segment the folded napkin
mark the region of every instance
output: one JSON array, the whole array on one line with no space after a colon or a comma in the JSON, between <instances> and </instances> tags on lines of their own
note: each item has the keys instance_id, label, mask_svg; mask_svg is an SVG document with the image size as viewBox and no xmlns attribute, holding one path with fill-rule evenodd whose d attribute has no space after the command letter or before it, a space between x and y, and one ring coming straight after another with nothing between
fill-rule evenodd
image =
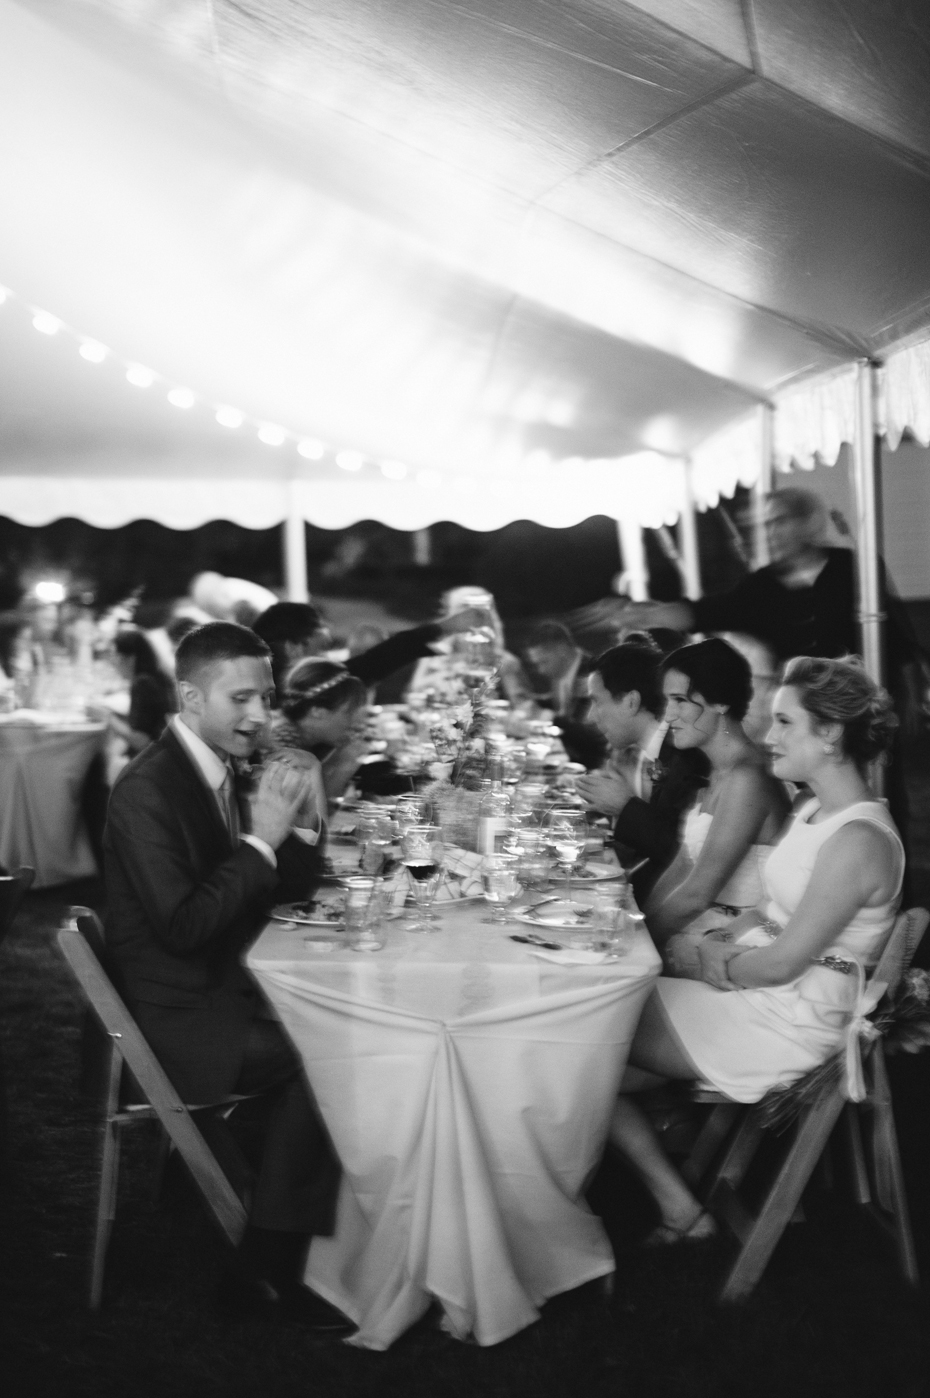
<instances>
[{"instance_id":1,"label":"folded napkin","mask_svg":"<svg viewBox=\"0 0 930 1398\"><path fill-rule=\"evenodd\" d=\"M609 959L609 954L604 952L581 949L573 949L567 948L554 951L543 948L527 945L526 950L531 954L541 959L559 964L567 964L592 965L599 964Z\"/></svg>"},{"instance_id":2,"label":"folded napkin","mask_svg":"<svg viewBox=\"0 0 930 1398\"><path fill-rule=\"evenodd\" d=\"M454 846L446 846L445 865L442 881L436 896L436 904L454 902L464 898L482 896L483 888L480 869L483 856ZM399 913L404 907L411 884L405 869L401 866L385 883L390 904L395 913Z\"/></svg>"}]
</instances>

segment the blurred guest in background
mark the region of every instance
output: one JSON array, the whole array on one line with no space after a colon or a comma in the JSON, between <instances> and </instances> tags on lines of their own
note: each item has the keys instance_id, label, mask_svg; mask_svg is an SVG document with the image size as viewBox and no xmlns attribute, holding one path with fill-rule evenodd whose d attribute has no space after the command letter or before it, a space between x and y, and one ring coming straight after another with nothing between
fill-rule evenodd
<instances>
[{"instance_id":1,"label":"blurred guest in background","mask_svg":"<svg viewBox=\"0 0 930 1398\"><path fill-rule=\"evenodd\" d=\"M129 685L129 708L125 719L115 714L110 715L109 721L113 730L125 740L132 754L137 753L162 734L169 716L177 708L173 686L164 673L153 648L142 631L135 628L123 628L115 637L113 647L116 666Z\"/></svg>"},{"instance_id":2,"label":"blurred guest in background","mask_svg":"<svg viewBox=\"0 0 930 1398\"><path fill-rule=\"evenodd\" d=\"M320 765L323 784L329 804L342 796L369 750L365 729L367 694L362 681L342 665L331 661L308 658L298 662L288 673L280 692L280 706L272 721L272 742L274 747L303 750L316 758Z\"/></svg>"},{"instance_id":3,"label":"blurred guest in background","mask_svg":"<svg viewBox=\"0 0 930 1398\"><path fill-rule=\"evenodd\" d=\"M571 634L563 624L553 620L543 620L536 625L526 641L525 654L531 669L544 680L546 687L537 697L538 701L553 710L553 723L561 729L563 743L570 759L590 769L598 766L606 754L606 743L600 729L588 719L591 701L587 679L592 670L592 659L575 642Z\"/></svg>"},{"instance_id":4,"label":"blurred guest in background","mask_svg":"<svg viewBox=\"0 0 930 1398\"><path fill-rule=\"evenodd\" d=\"M332 647L333 639L327 623L319 611L309 603L277 602L258 617L251 628L270 646L278 703L280 698L284 677L297 661L304 658L323 656ZM481 609L471 608L436 622L398 632L368 650L350 657L345 668L366 686L374 685L396 671L431 653L432 645L455 631L466 630L482 621Z\"/></svg>"},{"instance_id":5,"label":"blurred guest in background","mask_svg":"<svg viewBox=\"0 0 930 1398\"><path fill-rule=\"evenodd\" d=\"M455 672L471 632L480 649L482 641L486 644L489 663L497 668L497 682L504 697L514 704L521 704L533 696L518 659L506 650L504 630L493 595L484 589L469 585L451 589L442 595L440 619L434 624L438 631L429 643L426 656L417 665L408 687L410 692L447 691L456 685Z\"/></svg>"}]
</instances>

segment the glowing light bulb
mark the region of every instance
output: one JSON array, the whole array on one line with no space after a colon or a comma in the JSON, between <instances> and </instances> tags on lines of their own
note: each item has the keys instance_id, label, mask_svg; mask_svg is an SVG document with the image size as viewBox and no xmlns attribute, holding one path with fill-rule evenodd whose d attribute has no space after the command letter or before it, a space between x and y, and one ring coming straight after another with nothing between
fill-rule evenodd
<instances>
[{"instance_id":1,"label":"glowing light bulb","mask_svg":"<svg viewBox=\"0 0 930 1398\"><path fill-rule=\"evenodd\" d=\"M79 346L79 355L89 362L97 364L102 363L106 358L109 352L106 346L98 342L91 340L86 340Z\"/></svg>"},{"instance_id":2,"label":"glowing light bulb","mask_svg":"<svg viewBox=\"0 0 930 1398\"><path fill-rule=\"evenodd\" d=\"M345 450L338 452L335 458L337 465L341 468L348 471L358 471L363 465L364 459L361 453L354 451Z\"/></svg>"},{"instance_id":3,"label":"glowing light bulb","mask_svg":"<svg viewBox=\"0 0 930 1398\"><path fill-rule=\"evenodd\" d=\"M66 588L59 582L49 580L37 582L34 589L36 599L45 604L58 604L64 601L66 596Z\"/></svg>"},{"instance_id":4,"label":"glowing light bulb","mask_svg":"<svg viewBox=\"0 0 930 1398\"><path fill-rule=\"evenodd\" d=\"M419 472L417 476L417 481L420 486L427 489L437 489L441 484L441 476L439 472L431 469L427 469Z\"/></svg>"},{"instance_id":5,"label":"glowing light bulb","mask_svg":"<svg viewBox=\"0 0 930 1398\"><path fill-rule=\"evenodd\" d=\"M190 389L182 387L175 387L168 392L167 396L168 402L174 406L183 409L189 409L195 404L195 395Z\"/></svg>"},{"instance_id":6,"label":"glowing light bulb","mask_svg":"<svg viewBox=\"0 0 930 1398\"><path fill-rule=\"evenodd\" d=\"M389 460L381 463L381 470L383 475L389 479L398 480L404 479L408 473L408 468L404 463L397 461Z\"/></svg>"},{"instance_id":7,"label":"glowing light bulb","mask_svg":"<svg viewBox=\"0 0 930 1398\"><path fill-rule=\"evenodd\" d=\"M314 439L304 439L298 443L297 450L300 455L309 460L318 460L322 458L325 452L324 444Z\"/></svg>"},{"instance_id":8,"label":"glowing light bulb","mask_svg":"<svg viewBox=\"0 0 930 1398\"><path fill-rule=\"evenodd\" d=\"M57 334L61 327L62 323L59 319L47 312L41 311L34 315L32 323L35 329L41 333L51 336Z\"/></svg>"},{"instance_id":9,"label":"glowing light bulb","mask_svg":"<svg viewBox=\"0 0 930 1398\"><path fill-rule=\"evenodd\" d=\"M126 374L126 378L130 384L143 388L147 388L154 384L155 376L152 371L141 365L137 364L131 364L127 370Z\"/></svg>"},{"instance_id":10,"label":"glowing light bulb","mask_svg":"<svg viewBox=\"0 0 930 1398\"><path fill-rule=\"evenodd\" d=\"M287 434L285 429L275 424L267 423L261 425L257 434L260 441L266 444L274 446L280 445L286 440Z\"/></svg>"},{"instance_id":11,"label":"glowing light bulb","mask_svg":"<svg viewBox=\"0 0 930 1398\"><path fill-rule=\"evenodd\" d=\"M215 416L217 423L228 428L238 428L243 424L244 416L242 412L234 408L226 406L221 406L216 412Z\"/></svg>"}]
</instances>

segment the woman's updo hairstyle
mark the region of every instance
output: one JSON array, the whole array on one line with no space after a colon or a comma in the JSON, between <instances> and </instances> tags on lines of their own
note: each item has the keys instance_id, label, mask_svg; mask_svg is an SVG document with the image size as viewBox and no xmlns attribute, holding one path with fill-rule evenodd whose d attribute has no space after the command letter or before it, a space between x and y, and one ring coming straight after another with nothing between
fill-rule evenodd
<instances>
[{"instance_id":1,"label":"woman's updo hairstyle","mask_svg":"<svg viewBox=\"0 0 930 1398\"><path fill-rule=\"evenodd\" d=\"M360 706L366 702L367 692L361 681L344 666L334 662L312 658L305 658L296 663L286 676L280 707L286 718L297 723L313 708L338 709L349 703Z\"/></svg>"},{"instance_id":2,"label":"woman's updo hairstyle","mask_svg":"<svg viewBox=\"0 0 930 1398\"><path fill-rule=\"evenodd\" d=\"M796 690L801 705L818 724L842 724L842 752L861 767L889 750L898 723L889 694L869 677L857 656L840 659L797 657L787 662L780 682Z\"/></svg>"},{"instance_id":3,"label":"woman's updo hairstyle","mask_svg":"<svg viewBox=\"0 0 930 1398\"><path fill-rule=\"evenodd\" d=\"M663 675L673 671L685 675L689 682L689 695L697 693L710 704L723 704L734 719L742 720L748 710L753 686L751 669L746 659L733 647L718 637L686 645L671 652L665 659L661 667Z\"/></svg>"}]
</instances>

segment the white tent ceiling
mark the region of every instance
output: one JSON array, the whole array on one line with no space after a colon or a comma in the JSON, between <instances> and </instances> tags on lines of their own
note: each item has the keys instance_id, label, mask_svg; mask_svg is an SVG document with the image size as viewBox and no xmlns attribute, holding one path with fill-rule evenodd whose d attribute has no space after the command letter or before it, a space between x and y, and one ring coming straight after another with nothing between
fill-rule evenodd
<instances>
[{"instance_id":1,"label":"white tent ceiling","mask_svg":"<svg viewBox=\"0 0 930 1398\"><path fill-rule=\"evenodd\" d=\"M0 312L0 511L34 523L72 513L106 525L145 515L182 527L220 516L259 526L280 519L293 499L310 519L333 528L369 516L409 529L442 517L485 529L521 516L566 525L600 509L657 523L678 513L681 455L788 384L860 356L874 356L930 322L930 8L903 0L466 0L0 0L0 281L17 294ZM39 305L114 352L96 368L77 357L73 339L35 335L25 308ZM212 421L216 404L234 404L255 421L232 433ZM147 391L126 385L119 365L148 364L161 378ZM255 440L255 422L279 423L295 436L279 448ZM199 400L188 412L165 405L168 386L189 385ZM293 446L306 436L332 447L320 462L303 461ZM366 465L349 475L332 460L341 447L365 453ZM405 480L384 477L383 460L408 466Z\"/></svg>"}]
</instances>

